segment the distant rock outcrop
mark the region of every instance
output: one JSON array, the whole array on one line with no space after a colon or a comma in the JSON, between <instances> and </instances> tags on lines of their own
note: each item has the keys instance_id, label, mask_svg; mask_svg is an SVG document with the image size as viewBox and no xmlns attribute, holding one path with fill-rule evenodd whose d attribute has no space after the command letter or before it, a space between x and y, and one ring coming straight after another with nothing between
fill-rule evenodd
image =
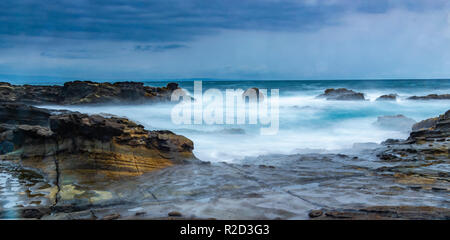
<instances>
[{"instance_id":1,"label":"distant rock outcrop","mask_svg":"<svg viewBox=\"0 0 450 240\"><path fill-rule=\"evenodd\" d=\"M352 91L354 90L349 90L345 88L337 88L339 89L329 88L331 89L326 89L323 94L322 94L316 97L321 98L325 98L328 100L365 100L364 94L363 93Z\"/></svg>"},{"instance_id":2,"label":"distant rock outcrop","mask_svg":"<svg viewBox=\"0 0 450 240\"><path fill-rule=\"evenodd\" d=\"M386 94L388 95L383 95L377 98L376 101L396 101L396 100L398 96L397 94Z\"/></svg>"},{"instance_id":3,"label":"distant rock outcrop","mask_svg":"<svg viewBox=\"0 0 450 240\"><path fill-rule=\"evenodd\" d=\"M44 104L76 105L81 104L128 103L141 103L152 102L169 101L173 91L179 88L177 83L170 83L165 87L155 87L145 86L140 82L130 82L102 83L87 81L75 81L71 82L67 82L62 86L13 85L5 82L0 83L0 102L11 103L19 103L39 105Z\"/></svg>"},{"instance_id":4,"label":"distant rock outcrop","mask_svg":"<svg viewBox=\"0 0 450 240\"><path fill-rule=\"evenodd\" d=\"M450 94L444 94L440 95L436 94L428 94L430 95L422 96L414 96L407 98L410 100L450 100Z\"/></svg>"}]
</instances>

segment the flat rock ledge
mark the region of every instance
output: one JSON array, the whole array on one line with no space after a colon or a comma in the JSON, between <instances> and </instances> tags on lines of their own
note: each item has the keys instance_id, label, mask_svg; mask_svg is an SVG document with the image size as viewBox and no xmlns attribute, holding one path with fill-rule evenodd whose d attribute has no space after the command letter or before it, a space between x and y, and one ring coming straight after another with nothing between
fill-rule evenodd
<instances>
[{"instance_id":1,"label":"flat rock ledge","mask_svg":"<svg viewBox=\"0 0 450 240\"><path fill-rule=\"evenodd\" d=\"M450 220L450 209L427 206L373 206L369 207L356 209L336 209L314 210L309 213L310 219L321 220Z\"/></svg>"}]
</instances>

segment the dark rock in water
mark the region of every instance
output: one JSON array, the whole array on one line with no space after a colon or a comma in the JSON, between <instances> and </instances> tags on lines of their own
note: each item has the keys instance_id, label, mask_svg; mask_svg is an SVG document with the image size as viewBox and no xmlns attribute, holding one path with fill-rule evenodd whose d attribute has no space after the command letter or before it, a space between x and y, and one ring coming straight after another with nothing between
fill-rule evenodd
<instances>
[{"instance_id":1,"label":"dark rock in water","mask_svg":"<svg viewBox=\"0 0 450 240\"><path fill-rule=\"evenodd\" d=\"M46 208L23 208L25 209L21 209L21 214L20 214L22 218L29 218L40 219L45 215L47 215L51 213L50 209Z\"/></svg>"},{"instance_id":2,"label":"dark rock in water","mask_svg":"<svg viewBox=\"0 0 450 240\"><path fill-rule=\"evenodd\" d=\"M184 162L184 160L195 158L192 153L193 147L192 141L184 137L168 131L146 131L144 127L124 118L113 117L107 118L97 115L89 115L76 112L65 112L64 114L50 115L45 125L43 114L39 121L40 125L16 124L0 124L0 146L9 144L11 148L4 148L1 153L0 159L13 161L19 163L23 166L37 169L45 174L57 184L65 179L83 178L87 176L132 176ZM46 113L44 109L22 107L20 113L31 115L35 113ZM0 115L6 115L2 110L10 108L0 108Z\"/></svg>"},{"instance_id":3,"label":"dark rock in water","mask_svg":"<svg viewBox=\"0 0 450 240\"><path fill-rule=\"evenodd\" d=\"M440 95L436 94L428 94L430 95L422 96L414 96L407 98L410 100L449 100L450 98L450 94L444 94Z\"/></svg>"},{"instance_id":4,"label":"dark rock in water","mask_svg":"<svg viewBox=\"0 0 450 240\"><path fill-rule=\"evenodd\" d=\"M135 216L142 216L146 214L146 212L137 212L136 211Z\"/></svg>"},{"instance_id":5,"label":"dark rock in water","mask_svg":"<svg viewBox=\"0 0 450 240\"><path fill-rule=\"evenodd\" d=\"M352 90L349 90L345 88L337 88L339 89L329 88L331 89L326 89L323 94L322 94L316 97L321 98L325 98L328 100L365 100L364 94L362 93L356 92Z\"/></svg>"},{"instance_id":6,"label":"dark rock in water","mask_svg":"<svg viewBox=\"0 0 450 240\"><path fill-rule=\"evenodd\" d=\"M72 82L67 82L62 86L48 86L26 85L12 85L8 83L0 83L0 102L33 104L37 105L42 104L54 104L69 105L110 103L142 103L149 102L170 101L171 93L178 88L178 83L170 83L165 87L149 87L140 82L131 82L101 83L86 81L74 81Z\"/></svg>"},{"instance_id":7,"label":"dark rock in water","mask_svg":"<svg viewBox=\"0 0 450 240\"><path fill-rule=\"evenodd\" d=\"M309 215L310 218L314 218L319 217L323 215L323 211L321 210L314 210L310 211L308 215Z\"/></svg>"},{"instance_id":8,"label":"dark rock in water","mask_svg":"<svg viewBox=\"0 0 450 240\"><path fill-rule=\"evenodd\" d=\"M245 90L243 94L242 95L244 99L246 98L253 99L259 102L264 100L264 94L261 92L260 92L259 88L250 88L246 90Z\"/></svg>"},{"instance_id":9,"label":"dark rock in water","mask_svg":"<svg viewBox=\"0 0 450 240\"><path fill-rule=\"evenodd\" d=\"M397 99L398 95L396 94L390 94L386 95L383 95L377 98L376 101L395 101Z\"/></svg>"},{"instance_id":10,"label":"dark rock in water","mask_svg":"<svg viewBox=\"0 0 450 240\"><path fill-rule=\"evenodd\" d=\"M393 116L382 116L378 117L376 122L374 122L374 125L378 127L391 130L402 131L410 131L412 126L416 123L416 121L403 115L397 115Z\"/></svg>"},{"instance_id":11,"label":"dark rock in water","mask_svg":"<svg viewBox=\"0 0 450 240\"><path fill-rule=\"evenodd\" d=\"M344 219L353 220L392 220L396 219L415 220L446 220L450 219L450 209L446 208L442 208L427 206L374 206L370 207L356 209L345 209L329 210L325 210L323 215L313 219L328 220Z\"/></svg>"},{"instance_id":12,"label":"dark rock in water","mask_svg":"<svg viewBox=\"0 0 450 240\"><path fill-rule=\"evenodd\" d=\"M168 213L168 216L171 217L182 217L182 214L180 212L174 211L172 211Z\"/></svg>"}]
</instances>

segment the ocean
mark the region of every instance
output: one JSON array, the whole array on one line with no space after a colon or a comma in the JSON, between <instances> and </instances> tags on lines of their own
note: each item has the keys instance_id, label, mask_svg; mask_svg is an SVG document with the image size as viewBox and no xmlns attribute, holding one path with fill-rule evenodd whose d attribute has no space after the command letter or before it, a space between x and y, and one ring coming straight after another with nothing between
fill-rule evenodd
<instances>
[{"instance_id":1,"label":"ocean","mask_svg":"<svg viewBox=\"0 0 450 240\"><path fill-rule=\"evenodd\" d=\"M409 131L381 128L374 124L378 116L390 116L400 114L417 121L436 116L443 113L450 108L450 101L412 101L405 98L415 95L442 94L450 92L450 80L323 80L285 81L281 80L265 81L222 81L207 80L202 82L203 92L209 89L218 89L224 93L226 89L246 89L254 87L261 89L279 89L279 131L274 135L260 135L260 125L244 124L211 124L202 124L176 125L171 119L171 111L174 105L162 104L143 105L81 106L43 106L50 108L63 108L88 113L108 113L126 117L144 125L147 129L158 130L169 130L190 138L194 143L194 153L201 160L213 162L227 162L236 163L241 162L248 157L260 156L270 154L292 154L308 152L339 152L350 149L357 143L379 143L389 138L403 139L408 137ZM346 88L364 93L367 101L329 101L315 97L328 88ZM177 81L180 87L193 94L194 80ZM380 95L393 93L400 95L396 101L375 101ZM144 81L145 85L154 86L165 86L169 81ZM47 84L56 84L59 82L52 82Z\"/></svg>"}]
</instances>

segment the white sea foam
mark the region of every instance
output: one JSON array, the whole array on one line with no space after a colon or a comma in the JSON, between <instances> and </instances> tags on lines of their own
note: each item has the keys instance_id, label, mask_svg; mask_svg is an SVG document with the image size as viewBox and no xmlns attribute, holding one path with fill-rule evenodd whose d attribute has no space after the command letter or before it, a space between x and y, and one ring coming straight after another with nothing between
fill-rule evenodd
<instances>
[{"instance_id":1,"label":"white sea foam","mask_svg":"<svg viewBox=\"0 0 450 240\"><path fill-rule=\"evenodd\" d=\"M194 141L195 145L194 153L202 160L216 162L220 161L235 162L248 157L274 153L289 154L297 152L301 149L336 150L347 148L351 148L354 143L365 142L372 142L379 143L388 138L406 138L409 133L381 129L376 127L372 124L378 116L403 114L416 120L416 121L435 116L450 108L448 101L432 101L426 102L402 100L395 102L359 101L330 101L315 98L312 94L299 93L296 95L284 96L280 98L280 130L275 136L261 136L256 125L176 125L171 122L170 113L172 106L167 104L144 105L108 106L48 106L52 108L63 108L88 113L107 113L127 117L143 125L149 129L167 129L186 136ZM227 128L241 128L245 134L229 134L222 130ZM368 95L371 101L383 93L378 91L371 91Z\"/></svg>"}]
</instances>

